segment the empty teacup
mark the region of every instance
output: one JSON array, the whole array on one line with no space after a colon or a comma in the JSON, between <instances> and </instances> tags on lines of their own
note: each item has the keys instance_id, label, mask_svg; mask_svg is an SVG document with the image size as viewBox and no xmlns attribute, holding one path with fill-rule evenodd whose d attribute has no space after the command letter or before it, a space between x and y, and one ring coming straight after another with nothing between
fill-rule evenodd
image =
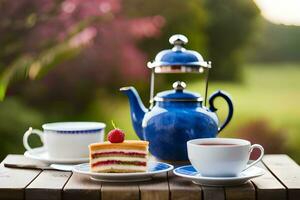
<instances>
[{"instance_id":1,"label":"empty teacup","mask_svg":"<svg viewBox=\"0 0 300 200\"><path fill-rule=\"evenodd\" d=\"M89 154L88 145L92 143L104 141L104 131L106 126L104 123L96 122L59 122L55 123L49 123L42 125L43 131L31 128L24 134L23 139L23 146L28 150L32 150L28 143L28 139L31 134L37 134L40 138L42 142L44 147L49 155L50 158L67 159L87 158Z\"/></svg>"},{"instance_id":2,"label":"empty teacup","mask_svg":"<svg viewBox=\"0 0 300 200\"><path fill-rule=\"evenodd\" d=\"M241 139L219 138L208 138L204 139L197 139L191 140L187 142L188 156L190 161L193 166L202 176L217 177L221 177L236 176L243 171L254 165L262 159L264 153L264 149L261 145L255 144L251 145L249 141ZM254 148L258 148L261 152L259 158L247 166L249 159L251 153Z\"/></svg>"}]
</instances>

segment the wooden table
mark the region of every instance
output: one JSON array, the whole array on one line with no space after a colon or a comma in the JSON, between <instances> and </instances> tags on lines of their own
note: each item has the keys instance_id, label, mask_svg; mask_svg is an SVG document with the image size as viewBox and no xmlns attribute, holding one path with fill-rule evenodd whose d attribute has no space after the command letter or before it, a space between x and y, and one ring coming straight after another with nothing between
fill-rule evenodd
<instances>
[{"instance_id":1,"label":"wooden table","mask_svg":"<svg viewBox=\"0 0 300 200\"><path fill-rule=\"evenodd\" d=\"M231 187L209 187L196 185L189 181L175 176L171 173L155 177L152 181L135 183L101 183L90 180L89 177L76 175L70 172L65 172L50 170L13 169L4 167L3 162L0 165L0 200L20 199L33 200L53 199L75 200L80 199L89 200L100 199L104 200L141 199L145 200L166 199L184 199L191 200L195 199L210 200L216 199L219 200L238 200L236 199L251 200L258 199L283 200L287 199L294 200L300 200L300 170L299 165L286 155L266 155L260 165L268 170L266 174L251 181L243 185ZM24 157L20 155L8 155L5 160L16 161L24 160Z\"/></svg>"}]
</instances>

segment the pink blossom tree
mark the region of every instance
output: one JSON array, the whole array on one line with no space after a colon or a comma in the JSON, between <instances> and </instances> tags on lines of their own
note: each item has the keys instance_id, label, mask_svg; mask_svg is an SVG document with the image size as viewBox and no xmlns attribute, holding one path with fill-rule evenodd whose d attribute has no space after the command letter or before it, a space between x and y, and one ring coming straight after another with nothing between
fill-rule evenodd
<instances>
[{"instance_id":1,"label":"pink blossom tree","mask_svg":"<svg viewBox=\"0 0 300 200\"><path fill-rule=\"evenodd\" d=\"M139 79L144 78L146 56L136 45L140 39L159 36L161 28L164 24L164 18L160 16L151 16L140 18L127 18L122 12L122 0L91 0L87 1L73 0L25 0L13 1L5 0L0 2L0 42L2 50L0 54L0 68L1 72L0 83L0 98L4 97L8 86L12 79L28 77L32 79L43 76L44 78L37 83L44 85L43 90L57 90L59 93L72 96L82 84L108 86L114 82L115 76L120 80ZM47 94L34 88L26 90L28 84L22 85L18 84L10 89L8 94L27 92L27 97L34 93ZM50 68L59 67L49 73Z\"/></svg>"}]
</instances>

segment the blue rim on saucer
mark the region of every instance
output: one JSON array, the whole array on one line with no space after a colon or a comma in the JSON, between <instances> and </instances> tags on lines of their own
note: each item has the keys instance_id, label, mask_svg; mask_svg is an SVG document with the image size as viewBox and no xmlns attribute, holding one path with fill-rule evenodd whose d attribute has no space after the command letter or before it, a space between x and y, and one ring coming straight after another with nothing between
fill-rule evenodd
<instances>
[{"instance_id":1,"label":"blue rim on saucer","mask_svg":"<svg viewBox=\"0 0 300 200\"><path fill-rule=\"evenodd\" d=\"M237 176L231 177L209 177L201 176L201 174L191 165L187 165L185 166L179 167L173 170L174 174L181 177L188 179L192 181L196 184L206 185L211 186L227 186L243 184L253 178L263 175L266 171L264 169L256 166L254 166L242 172Z\"/></svg>"},{"instance_id":2,"label":"blue rim on saucer","mask_svg":"<svg viewBox=\"0 0 300 200\"><path fill-rule=\"evenodd\" d=\"M89 175L93 180L107 182L132 182L149 180L155 175L167 172L173 170L173 166L169 164L161 162L150 162L152 161L148 162L148 171L146 172L125 173L101 173L91 172L90 169L89 163L85 163L74 166L73 171L73 172L85 175Z\"/></svg>"},{"instance_id":3,"label":"blue rim on saucer","mask_svg":"<svg viewBox=\"0 0 300 200\"><path fill-rule=\"evenodd\" d=\"M177 173L189 176L196 176L198 173L195 168L191 165L189 165L185 166L179 167L174 170L174 173L176 170L176 174Z\"/></svg>"}]
</instances>

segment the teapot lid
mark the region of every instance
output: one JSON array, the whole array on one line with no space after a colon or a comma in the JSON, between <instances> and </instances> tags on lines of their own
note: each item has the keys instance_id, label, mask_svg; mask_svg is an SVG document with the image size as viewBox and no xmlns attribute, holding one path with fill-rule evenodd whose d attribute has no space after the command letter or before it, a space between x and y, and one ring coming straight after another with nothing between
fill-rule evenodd
<instances>
[{"instance_id":1,"label":"teapot lid","mask_svg":"<svg viewBox=\"0 0 300 200\"><path fill-rule=\"evenodd\" d=\"M183 47L188 41L187 37L180 34L176 34L170 37L169 42L175 46L171 49L163 50L157 54L153 62L148 62L147 66L150 68L154 68L155 73L178 73L195 72L202 73L204 70L204 68L210 68L210 62L206 62L201 55L197 52L192 50L188 50Z\"/></svg>"},{"instance_id":2,"label":"teapot lid","mask_svg":"<svg viewBox=\"0 0 300 200\"><path fill-rule=\"evenodd\" d=\"M174 83L173 82L173 86L174 90L169 90L158 93L154 98L154 101L185 101L202 102L203 100L203 98L197 93L186 91L183 90L186 88L186 84L184 82L178 81Z\"/></svg>"}]
</instances>

